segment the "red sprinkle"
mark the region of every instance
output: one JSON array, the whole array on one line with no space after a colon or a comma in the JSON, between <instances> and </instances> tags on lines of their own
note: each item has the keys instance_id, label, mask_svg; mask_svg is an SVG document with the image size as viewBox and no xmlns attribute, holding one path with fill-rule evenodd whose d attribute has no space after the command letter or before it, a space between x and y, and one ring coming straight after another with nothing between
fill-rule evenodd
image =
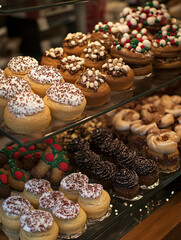
<instances>
[{"instance_id":1,"label":"red sprinkle","mask_svg":"<svg viewBox=\"0 0 181 240\"><path fill-rule=\"evenodd\" d=\"M7 184L7 176L5 174L1 174L0 176L0 180L3 184Z\"/></svg>"},{"instance_id":2,"label":"red sprinkle","mask_svg":"<svg viewBox=\"0 0 181 240\"><path fill-rule=\"evenodd\" d=\"M33 149L34 151L35 147L36 146L32 145L28 147L28 150L32 151Z\"/></svg>"},{"instance_id":3,"label":"red sprinkle","mask_svg":"<svg viewBox=\"0 0 181 240\"><path fill-rule=\"evenodd\" d=\"M14 174L15 178L18 180L22 179L23 175L24 174L20 171L16 171Z\"/></svg>"},{"instance_id":4,"label":"red sprinkle","mask_svg":"<svg viewBox=\"0 0 181 240\"><path fill-rule=\"evenodd\" d=\"M8 146L7 149L8 150L10 151L14 149L13 148L12 146Z\"/></svg>"},{"instance_id":5,"label":"red sprinkle","mask_svg":"<svg viewBox=\"0 0 181 240\"><path fill-rule=\"evenodd\" d=\"M16 151L18 152L14 152L13 157L13 158L18 159L20 156L21 155L20 152Z\"/></svg>"},{"instance_id":6,"label":"red sprinkle","mask_svg":"<svg viewBox=\"0 0 181 240\"><path fill-rule=\"evenodd\" d=\"M68 164L64 162L61 162L59 165L59 167L62 171L66 171L68 168Z\"/></svg>"},{"instance_id":7,"label":"red sprinkle","mask_svg":"<svg viewBox=\"0 0 181 240\"><path fill-rule=\"evenodd\" d=\"M47 162L52 162L54 159L54 155L51 153L49 153L45 155L45 158Z\"/></svg>"},{"instance_id":8,"label":"red sprinkle","mask_svg":"<svg viewBox=\"0 0 181 240\"><path fill-rule=\"evenodd\" d=\"M24 159L29 159L33 158L32 154L28 154L24 156Z\"/></svg>"},{"instance_id":9,"label":"red sprinkle","mask_svg":"<svg viewBox=\"0 0 181 240\"><path fill-rule=\"evenodd\" d=\"M143 45L141 45L142 50L144 48L146 47Z\"/></svg>"},{"instance_id":10,"label":"red sprinkle","mask_svg":"<svg viewBox=\"0 0 181 240\"><path fill-rule=\"evenodd\" d=\"M53 144L53 146L56 150L61 151L61 146L58 144Z\"/></svg>"},{"instance_id":11,"label":"red sprinkle","mask_svg":"<svg viewBox=\"0 0 181 240\"><path fill-rule=\"evenodd\" d=\"M22 147L18 149L20 150L19 151L24 153L25 152L27 151L26 148Z\"/></svg>"},{"instance_id":12,"label":"red sprinkle","mask_svg":"<svg viewBox=\"0 0 181 240\"><path fill-rule=\"evenodd\" d=\"M38 159L39 157L40 159L41 153L42 152L35 152L34 155L34 157Z\"/></svg>"},{"instance_id":13,"label":"red sprinkle","mask_svg":"<svg viewBox=\"0 0 181 240\"><path fill-rule=\"evenodd\" d=\"M46 145L49 145L53 143L54 142L53 138L49 138L43 141L46 143L48 144Z\"/></svg>"}]
</instances>

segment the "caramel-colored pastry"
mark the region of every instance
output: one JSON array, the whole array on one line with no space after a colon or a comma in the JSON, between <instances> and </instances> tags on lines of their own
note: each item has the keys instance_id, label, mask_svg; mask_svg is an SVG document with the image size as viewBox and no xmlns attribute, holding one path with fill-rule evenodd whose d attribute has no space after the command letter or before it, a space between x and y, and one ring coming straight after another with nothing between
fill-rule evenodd
<instances>
[{"instance_id":1,"label":"caramel-colored pastry","mask_svg":"<svg viewBox=\"0 0 181 240\"><path fill-rule=\"evenodd\" d=\"M12 98L10 100L5 108L4 115L4 120L7 127L14 131L14 132L22 134L27 134L43 130L47 128L50 123L51 119L50 111L48 107L44 103L42 99L37 95L32 93L22 92L23 93L19 94Z\"/></svg>"},{"instance_id":2,"label":"caramel-colored pastry","mask_svg":"<svg viewBox=\"0 0 181 240\"><path fill-rule=\"evenodd\" d=\"M15 76L10 76L12 77L3 78L0 82L0 118L3 118L4 110L4 109L11 98L17 94L18 94L24 91L25 92L31 92L31 88L29 83L25 80L22 78Z\"/></svg>"},{"instance_id":3,"label":"caramel-colored pastry","mask_svg":"<svg viewBox=\"0 0 181 240\"><path fill-rule=\"evenodd\" d=\"M82 92L74 85L70 83L59 83L61 84L56 84L51 86L47 91L47 95L45 96L44 101L50 109L52 117L54 120L65 121L71 121L76 119L80 117L84 110L86 105L86 100Z\"/></svg>"},{"instance_id":4,"label":"caramel-colored pastry","mask_svg":"<svg viewBox=\"0 0 181 240\"><path fill-rule=\"evenodd\" d=\"M21 196L11 196L4 200L0 209L0 215L2 222L3 227L6 231L13 232L19 232L20 228L20 217L25 213L33 209L30 202L28 200Z\"/></svg>"},{"instance_id":5,"label":"caramel-colored pastry","mask_svg":"<svg viewBox=\"0 0 181 240\"><path fill-rule=\"evenodd\" d=\"M176 171L180 166L179 158L178 143L180 139L180 138L176 133L172 131L165 130L156 133L150 134L147 137L147 143L148 147L147 150L147 156L151 159L155 160L157 164L160 171L169 173L170 172Z\"/></svg>"},{"instance_id":6,"label":"caramel-colored pastry","mask_svg":"<svg viewBox=\"0 0 181 240\"><path fill-rule=\"evenodd\" d=\"M154 96L150 96L145 98L141 101L142 105L148 104L152 104L156 106L159 106L161 104L161 100L159 96L157 95L152 95Z\"/></svg>"},{"instance_id":7,"label":"caramel-colored pastry","mask_svg":"<svg viewBox=\"0 0 181 240\"><path fill-rule=\"evenodd\" d=\"M111 24L111 32L116 38L120 38L120 36L124 34L125 33L126 33L130 32L130 28L127 26L129 25L127 25L123 23L123 24L119 22L117 22L112 25L112 21Z\"/></svg>"},{"instance_id":8,"label":"caramel-colored pastry","mask_svg":"<svg viewBox=\"0 0 181 240\"><path fill-rule=\"evenodd\" d=\"M177 95L170 96L168 95L163 95L161 98L161 104L165 107L165 111L168 113L172 114L175 117L177 117L181 116L181 104L180 106L181 101L181 97Z\"/></svg>"},{"instance_id":9,"label":"caramel-colored pastry","mask_svg":"<svg viewBox=\"0 0 181 240\"><path fill-rule=\"evenodd\" d=\"M172 114L166 112L165 107L163 106L155 106L152 104L146 104L142 106L141 113L142 117L148 121L152 122L156 122L159 128L167 128L171 126L174 122L174 118Z\"/></svg>"},{"instance_id":10,"label":"caramel-colored pastry","mask_svg":"<svg viewBox=\"0 0 181 240\"><path fill-rule=\"evenodd\" d=\"M52 48L48 50L47 49L41 59L41 63L39 64L44 65L49 65L55 67L56 69L58 65L65 55L62 47L55 47L57 48Z\"/></svg>"},{"instance_id":11,"label":"caramel-colored pastry","mask_svg":"<svg viewBox=\"0 0 181 240\"><path fill-rule=\"evenodd\" d=\"M101 71L102 70L102 66L108 59L107 51L106 51L104 46L102 45L97 41L87 44L89 45L84 49L84 51L81 55L82 59L83 57L85 61L85 67L88 68L94 68Z\"/></svg>"},{"instance_id":12,"label":"caramel-colored pastry","mask_svg":"<svg viewBox=\"0 0 181 240\"><path fill-rule=\"evenodd\" d=\"M63 58L61 62L58 66L58 68L62 75L65 81L65 82L74 83L79 77L84 68L84 59L79 57L74 56L76 55L73 55Z\"/></svg>"},{"instance_id":13,"label":"caramel-colored pastry","mask_svg":"<svg viewBox=\"0 0 181 240\"><path fill-rule=\"evenodd\" d=\"M181 34L181 29L179 25L174 24L172 25L167 25L163 27L162 26L161 32L159 32L155 35L153 40L152 41L152 50L155 56L154 61L153 63L155 68L164 69L180 68L181 66L181 39L180 32Z\"/></svg>"},{"instance_id":14,"label":"caramel-colored pastry","mask_svg":"<svg viewBox=\"0 0 181 240\"><path fill-rule=\"evenodd\" d=\"M106 75L107 79L107 84L110 86L111 90L112 91L117 92L119 91L128 89L133 86L134 78L134 73L132 69L127 65L124 63L122 58L116 58L114 59L109 59L107 63L106 63L102 66L103 70L103 71Z\"/></svg>"},{"instance_id":15,"label":"caramel-colored pastry","mask_svg":"<svg viewBox=\"0 0 181 240\"><path fill-rule=\"evenodd\" d=\"M7 66L4 71L6 76L14 76L25 77L29 70L37 66L38 66L38 61L35 59L31 57L27 56L16 56L18 57L13 57L9 62Z\"/></svg>"},{"instance_id":16,"label":"caramel-colored pastry","mask_svg":"<svg viewBox=\"0 0 181 240\"><path fill-rule=\"evenodd\" d=\"M85 212L88 218L99 218L103 216L107 213L109 207L110 201L110 197L108 193L104 190L101 184L88 184L88 185L80 189L79 192L80 195L78 199L78 202L80 206Z\"/></svg>"},{"instance_id":17,"label":"caramel-colored pastry","mask_svg":"<svg viewBox=\"0 0 181 240\"><path fill-rule=\"evenodd\" d=\"M94 107L100 106L104 104L109 100L110 96L110 88L108 84L106 83L107 79L105 75L102 74L99 70L95 70L95 68L89 69L89 68L83 72L75 83L75 84L83 93L87 101L87 105Z\"/></svg>"},{"instance_id":18,"label":"caramel-colored pastry","mask_svg":"<svg viewBox=\"0 0 181 240\"><path fill-rule=\"evenodd\" d=\"M60 200L58 204L53 208L53 216L55 220L58 225L60 233L67 234L73 234L81 232L86 223L87 217L85 213L78 203L76 203L70 200Z\"/></svg>"},{"instance_id":19,"label":"caramel-colored pastry","mask_svg":"<svg viewBox=\"0 0 181 240\"><path fill-rule=\"evenodd\" d=\"M126 64L130 64L129 65L133 70L135 75L137 76L150 74L152 71L152 54L150 50L151 46L151 42L148 39L147 35L147 31L144 27L139 33L137 30L133 30L131 34L126 33L121 36L119 40L114 43L111 47L110 55L114 58L123 58Z\"/></svg>"},{"instance_id":20,"label":"caramel-colored pastry","mask_svg":"<svg viewBox=\"0 0 181 240\"><path fill-rule=\"evenodd\" d=\"M32 89L34 93L38 94L39 96L43 98L46 94L47 89L52 85L56 83L59 83L64 82L61 73L55 68L51 66L47 66L43 65L44 66L39 66L34 68L30 70L25 78L30 84Z\"/></svg>"},{"instance_id":21,"label":"caramel-colored pastry","mask_svg":"<svg viewBox=\"0 0 181 240\"><path fill-rule=\"evenodd\" d=\"M90 38L89 36L80 32L75 32L77 33L68 33L68 34L65 38L62 45L63 45L63 49L66 54L69 55L73 55L80 56L85 48L87 47L88 43L88 42Z\"/></svg>"},{"instance_id":22,"label":"caramel-colored pastry","mask_svg":"<svg viewBox=\"0 0 181 240\"><path fill-rule=\"evenodd\" d=\"M20 240L27 240L29 239L34 240L38 240L42 239L47 240L55 240L57 239L59 230L58 227L51 214L47 212L39 210L34 210L27 212L21 216L20 221L21 226L20 231Z\"/></svg>"},{"instance_id":23,"label":"caramel-colored pastry","mask_svg":"<svg viewBox=\"0 0 181 240\"><path fill-rule=\"evenodd\" d=\"M36 208L38 208L39 204L39 200L43 193L50 191L52 191L50 183L47 180L43 179L37 179L33 178L35 179L31 179L25 183L23 194L24 197L30 201L32 205Z\"/></svg>"}]
</instances>

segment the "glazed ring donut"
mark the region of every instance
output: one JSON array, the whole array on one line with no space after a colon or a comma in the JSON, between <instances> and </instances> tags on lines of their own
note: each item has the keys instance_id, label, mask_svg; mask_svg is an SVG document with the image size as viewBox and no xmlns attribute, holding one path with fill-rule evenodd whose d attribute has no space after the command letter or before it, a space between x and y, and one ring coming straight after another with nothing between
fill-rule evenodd
<instances>
[{"instance_id":1,"label":"glazed ring donut","mask_svg":"<svg viewBox=\"0 0 181 240\"><path fill-rule=\"evenodd\" d=\"M152 95L154 96L147 97L147 98L142 100L142 103L143 105L148 104L152 104L156 106L157 106L161 104L161 100L159 96L157 95Z\"/></svg>"},{"instance_id":2,"label":"glazed ring donut","mask_svg":"<svg viewBox=\"0 0 181 240\"><path fill-rule=\"evenodd\" d=\"M131 109L123 109L114 116L113 121L114 128L117 130L126 131L126 130L130 130L132 124L133 124L139 120L140 118L140 114L135 111Z\"/></svg>"},{"instance_id":3,"label":"glazed ring donut","mask_svg":"<svg viewBox=\"0 0 181 240\"><path fill-rule=\"evenodd\" d=\"M176 133L172 131L167 131L169 132L165 132L157 134L149 134L147 137L147 144L150 149L155 152L162 154L169 154L175 152L177 149L177 144L180 138L179 137Z\"/></svg>"}]
</instances>

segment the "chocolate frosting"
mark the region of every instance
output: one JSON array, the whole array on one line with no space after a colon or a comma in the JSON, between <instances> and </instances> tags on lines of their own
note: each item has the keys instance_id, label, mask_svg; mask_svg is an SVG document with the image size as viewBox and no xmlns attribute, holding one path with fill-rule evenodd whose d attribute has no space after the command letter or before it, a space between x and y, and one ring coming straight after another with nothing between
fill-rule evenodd
<instances>
[{"instance_id":1,"label":"chocolate frosting","mask_svg":"<svg viewBox=\"0 0 181 240\"><path fill-rule=\"evenodd\" d=\"M110 138L106 138L103 143L99 146L99 150L103 153L105 153L109 155L110 156L115 156L115 154L118 150L119 151L120 146L120 142L118 138L114 139L115 140L110 140Z\"/></svg>"},{"instance_id":2,"label":"chocolate frosting","mask_svg":"<svg viewBox=\"0 0 181 240\"><path fill-rule=\"evenodd\" d=\"M99 155L97 155L97 154L90 150L81 150L83 151L79 151L75 153L75 160L77 165L81 167L83 167L87 169L91 169L93 164L95 163L95 164L101 161Z\"/></svg>"},{"instance_id":3,"label":"chocolate frosting","mask_svg":"<svg viewBox=\"0 0 181 240\"><path fill-rule=\"evenodd\" d=\"M140 175L145 176L154 172L154 171L158 171L157 166L154 160L150 159L145 159L145 158L141 156L137 156L134 162L135 163L133 168L139 176Z\"/></svg>"},{"instance_id":4,"label":"chocolate frosting","mask_svg":"<svg viewBox=\"0 0 181 240\"><path fill-rule=\"evenodd\" d=\"M104 141L104 140L108 138L111 141L113 137L113 135L112 131L107 128L101 127L96 129L95 129L91 135L90 142L91 142L91 146L99 147Z\"/></svg>"},{"instance_id":5,"label":"chocolate frosting","mask_svg":"<svg viewBox=\"0 0 181 240\"><path fill-rule=\"evenodd\" d=\"M116 171L114 176L113 183L114 183L118 185L122 188L130 189L131 188L132 188L139 184L138 183L139 179L138 176L135 171L130 170L125 168L121 168L123 169L120 169Z\"/></svg>"},{"instance_id":6,"label":"chocolate frosting","mask_svg":"<svg viewBox=\"0 0 181 240\"><path fill-rule=\"evenodd\" d=\"M92 173L95 178L98 178L104 180L110 180L110 179L112 180L114 176L116 169L116 165L108 161L98 161L100 162L96 162L92 167Z\"/></svg>"},{"instance_id":7,"label":"chocolate frosting","mask_svg":"<svg viewBox=\"0 0 181 240\"><path fill-rule=\"evenodd\" d=\"M67 151L71 153L74 153L78 151L85 150L89 150L90 148L89 143L84 139L79 137L77 138L76 138L69 142L67 146Z\"/></svg>"}]
</instances>

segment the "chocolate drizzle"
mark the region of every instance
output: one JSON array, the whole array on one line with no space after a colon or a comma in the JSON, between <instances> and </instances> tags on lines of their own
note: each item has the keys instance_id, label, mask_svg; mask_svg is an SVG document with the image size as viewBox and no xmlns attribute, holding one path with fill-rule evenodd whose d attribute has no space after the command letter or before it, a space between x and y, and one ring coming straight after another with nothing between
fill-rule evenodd
<instances>
[{"instance_id":1,"label":"chocolate drizzle","mask_svg":"<svg viewBox=\"0 0 181 240\"><path fill-rule=\"evenodd\" d=\"M110 141L112 140L113 136L113 135L112 131L107 128L100 127L100 128L95 129L91 135L90 141L91 147L99 148L99 147L106 139L110 139Z\"/></svg>"},{"instance_id":2,"label":"chocolate drizzle","mask_svg":"<svg viewBox=\"0 0 181 240\"><path fill-rule=\"evenodd\" d=\"M150 159L145 159L145 158L141 156L137 156L134 162L134 166L133 168L136 172L138 175L145 176L154 172L155 171L159 172L158 171L157 166L154 160Z\"/></svg>"},{"instance_id":3,"label":"chocolate drizzle","mask_svg":"<svg viewBox=\"0 0 181 240\"><path fill-rule=\"evenodd\" d=\"M115 165L112 163L108 161L98 161L100 162L96 162L92 167L92 174L94 178L104 180L104 181L107 180L111 180L115 177L114 176L116 169L116 165Z\"/></svg>"}]
</instances>

